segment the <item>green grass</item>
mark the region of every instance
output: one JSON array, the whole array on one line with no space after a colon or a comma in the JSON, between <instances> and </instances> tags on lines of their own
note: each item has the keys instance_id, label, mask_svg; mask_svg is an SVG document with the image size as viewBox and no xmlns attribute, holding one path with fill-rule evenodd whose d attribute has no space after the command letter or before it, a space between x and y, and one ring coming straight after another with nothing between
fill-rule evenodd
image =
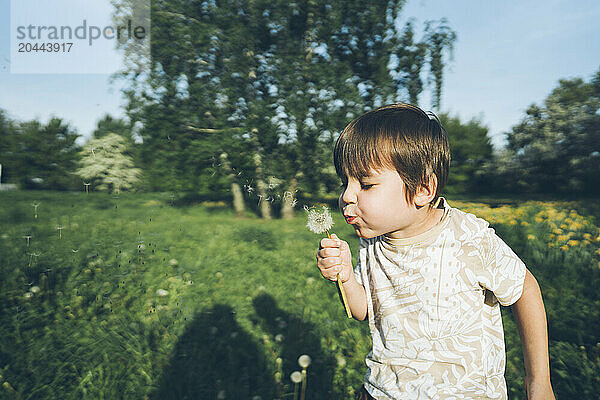
<instances>
[{"instance_id":1,"label":"green grass","mask_svg":"<svg viewBox=\"0 0 600 400\"><path fill-rule=\"evenodd\" d=\"M0 374L22 398L185 398L217 398L219 391L225 391L227 398L293 398L294 389L288 375L299 368L297 358L306 353L314 359L308 370L307 398L342 398L361 383L363 358L370 344L367 325L346 319L335 287L319 277L314 255L320 237L306 230L303 214L290 221L264 221L253 216L236 219L231 211L222 207L171 207L168 194L121 194L118 198L105 194L26 192L0 192L2 232L0 247L2 279L1 285ZM338 215L334 232L347 237L354 247L359 243ZM32 286L41 288L31 298L24 297ZM33 202L40 203L35 219ZM5 388L4 395L13 396L11 390ZM63 226L61 239L56 226ZM24 236L31 236L29 247ZM169 293L161 297L159 289Z\"/></svg>"},{"instance_id":2,"label":"green grass","mask_svg":"<svg viewBox=\"0 0 600 400\"><path fill-rule=\"evenodd\" d=\"M299 368L297 358L306 353L314 360L308 369L307 399L349 399L361 385L365 370L364 358L371 346L367 323L346 319L335 285L322 279L316 267L315 254L320 237L306 230L303 212L292 220L262 220L251 214L239 219L226 207L215 205L176 206L169 194L140 194L64 193L15 191L0 193L0 376L0 399L116 399L216 399L224 393L227 399L293 399L295 388L288 376ZM540 258L544 264L540 281L550 297L546 302L551 318L559 318L567 313L572 292L552 280L551 266L560 267L566 257L556 249L520 246L525 261ZM568 389L570 371L595 375L600 363L594 364L592 351L582 362L577 340L560 339L553 361L565 364L556 368L568 376L554 381ZM509 312L505 312L507 351L507 378L512 398L523 398L520 344ZM350 243L355 261L358 237L337 213L333 231ZM522 244L523 231L507 226L496 227L510 245ZM597 318L598 297L590 299L587 310L575 310L570 319ZM578 268L587 268L588 256L574 256L569 260ZM573 273L572 278L597 279L598 267L595 272ZM598 334L583 332L582 341L586 343ZM35 219L33 203L39 203ZM596 388L593 376L588 386ZM56 226L62 226L62 238Z\"/></svg>"}]
</instances>

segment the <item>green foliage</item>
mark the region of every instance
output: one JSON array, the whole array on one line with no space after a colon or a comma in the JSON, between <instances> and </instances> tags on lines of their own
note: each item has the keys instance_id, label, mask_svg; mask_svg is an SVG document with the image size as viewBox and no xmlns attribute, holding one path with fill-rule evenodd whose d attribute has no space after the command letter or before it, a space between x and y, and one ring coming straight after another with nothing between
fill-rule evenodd
<instances>
[{"instance_id":1,"label":"green foliage","mask_svg":"<svg viewBox=\"0 0 600 400\"><path fill-rule=\"evenodd\" d=\"M514 126L508 134L508 148L492 177L496 176L501 180L510 181L519 190L546 193L582 193L597 194L600 187L600 159L598 135L600 128L600 70L588 83L580 78L560 80L558 85L545 100L543 105L531 105L520 123Z\"/></svg>"},{"instance_id":2,"label":"green foliage","mask_svg":"<svg viewBox=\"0 0 600 400\"><path fill-rule=\"evenodd\" d=\"M427 23L423 39L415 38L412 20L403 28L397 23L404 1L378 1L367 4L360 1L332 2L328 1L212 3L169 1L152 3L152 58L149 73L142 78L133 68L122 75L129 85L125 92L128 98L127 113L132 122L142 122L140 156L146 175L145 188L149 190L177 190L226 193L234 179L239 184L272 176L282 179L286 186L297 179L299 190L315 194L323 194L331 190L332 177L328 167L336 134L354 117L378 105L408 99L416 103L423 88L421 72L428 65L434 87L435 107L439 106L445 57L456 37L445 21ZM245 174L230 177L216 161L223 151L229 155L232 167ZM255 153L262 157L262 177L254 160ZM116 2L127 8L131 0Z\"/></svg>"},{"instance_id":3,"label":"green foliage","mask_svg":"<svg viewBox=\"0 0 600 400\"><path fill-rule=\"evenodd\" d=\"M488 135L488 128L484 126L480 120L476 119L472 119L466 123L462 123L458 117L452 117L447 114L440 114L439 118L448 136L451 152L451 165L449 178L447 186L447 193L480 193L489 188L489 184L481 173L482 167L491 160L493 151L490 139Z\"/></svg>"},{"instance_id":4,"label":"green foliage","mask_svg":"<svg viewBox=\"0 0 600 400\"><path fill-rule=\"evenodd\" d=\"M92 134L92 137L98 139L103 137L111 133L117 134L126 138L131 142L133 142L132 134L132 130L128 123L122 119L118 118L113 118L110 114L106 113L97 123L97 127Z\"/></svg>"},{"instance_id":5,"label":"green foliage","mask_svg":"<svg viewBox=\"0 0 600 400\"><path fill-rule=\"evenodd\" d=\"M4 111L0 110L0 162L3 166L2 171L2 182L18 184L23 188L32 188L58 190L71 190L79 187L79 181L73 173L76 164L79 147L75 142L79 135L59 118L51 118L46 125L34 120L23 122L12 121L6 115Z\"/></svg>"}]
</instances>

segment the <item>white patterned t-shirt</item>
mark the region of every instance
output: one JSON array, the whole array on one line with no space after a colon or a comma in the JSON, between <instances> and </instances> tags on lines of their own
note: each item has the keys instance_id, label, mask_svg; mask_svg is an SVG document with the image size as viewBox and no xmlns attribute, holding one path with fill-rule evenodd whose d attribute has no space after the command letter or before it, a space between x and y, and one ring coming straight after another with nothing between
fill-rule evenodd
<instances>
[{"instance_id":1,"label":"white patterned t-shirt","mask_svg":"<svg viewBox=\"0 0 600 400\"><path fill-rule=\"evenodd\" d=\"M368 315L373 347L366 359L368 369L365 378L365 388L376 399L471 399L476 398L507 399L507 390L504 378L505 354L503 330L499 303L505 306L513 304L521 297L526 268L522 261L495 233L486 221L449 206L444 199L444 215L440 223L420 235L403 239L391 239L384 235L369 239L360 239L358 262L354 272L359 282L365 287L368 305Z\"/></svg>"}]
</instances>

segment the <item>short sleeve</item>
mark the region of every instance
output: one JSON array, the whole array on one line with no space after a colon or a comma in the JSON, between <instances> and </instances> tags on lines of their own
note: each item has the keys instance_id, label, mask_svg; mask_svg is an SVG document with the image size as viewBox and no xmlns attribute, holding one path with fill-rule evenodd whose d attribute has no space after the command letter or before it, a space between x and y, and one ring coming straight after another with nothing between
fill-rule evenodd
<instances>
[{"instance_id":1,"label":"short sleeve","mask_svg":"<svg viewBox=\"0 0 600 400\"><path fill-rule=\"evenodd\" d=\"M513 304L521 297L526 270L526 266L508 245L498 236L492 228L487 228L483 236L480 249L483 263L483 268L479 275L479 281L482 286L491 291L503 306L508 306Z\"/></svg>"},{"instance_id":2,"label":"short sleeve","mask_svg":"<svg viewBox=\"0 0 600 400\"><path fill-rule=\"evenodd\" d=\"M357 257L357 263L355 268L354 269L354 273L355 277L359 284L363 285L364 286L362 275L362 264L361 259L362 257L367 244L366 240L362 239L364 238L359 238L359 249Z\"/></svg>"}]
</instances>

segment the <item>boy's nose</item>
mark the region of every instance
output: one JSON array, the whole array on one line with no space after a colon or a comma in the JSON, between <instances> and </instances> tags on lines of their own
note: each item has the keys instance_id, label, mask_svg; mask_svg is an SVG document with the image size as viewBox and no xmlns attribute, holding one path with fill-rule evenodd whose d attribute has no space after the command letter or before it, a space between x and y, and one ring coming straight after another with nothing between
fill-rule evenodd
<instances>
[{"instance_id":1,"label":"boy's nose","mask_svg":"<svg viewBox=\"0 0 600 400\"><path fill-rule=\"evenodd\" d=\"M350 185L347 185L340 197L340 201L345 204L349 204L357 202L356 201L356 194L354 190L352 189Z\"/></svg>"}]
</instances>

